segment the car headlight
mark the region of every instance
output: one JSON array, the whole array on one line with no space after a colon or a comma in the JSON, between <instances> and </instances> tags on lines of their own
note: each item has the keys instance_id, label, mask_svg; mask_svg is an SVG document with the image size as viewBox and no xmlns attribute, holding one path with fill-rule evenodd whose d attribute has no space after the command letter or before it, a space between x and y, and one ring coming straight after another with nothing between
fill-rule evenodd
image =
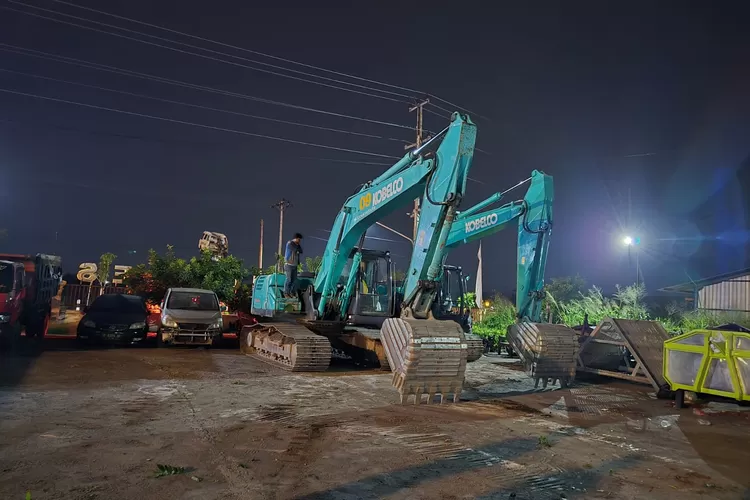
<instances>
[{"instance_id":1,"label":"car headlight","mask_svg":"<svg viewBox=\"0 0 750 500\"><path fill-rule=\"evenodd\" d=\"M223 327L223 321L224 320L220 319L212 323L210 327L212 329L222 329Z\"/></svg>"},{"instance_id":2,"label":"car headlight","mask_svg":"<svg viewBox=\"0 0 750 500\"><path fill-rule=\"evenodd\" d=\"M86 320L83 322L83 326L89 328L95 328L96 326L95 322L91 320Z\"/></svg>"},{"instance_id":3,"label":"car headlight","mask_svg":"<svg viewBox=\"0 0 750 500\"><path fill-rule=\"evenodd\" d=\"M163 315L161 319L162 326L170 328L177 328L178 325L177 325L176 321L167 315Z\"/></svg>"},{"instance_id":4,"label":"car headlight","mask_svg":"<svg viewBox=\"0 0 750 500\"><path fill-rule=\"evenodd\" d=\"M146 327L146 323L144 322L135 322L137 323L132 323L129 327L129 329L143 329Z\"/></svg>"},{"instance_id":5,"label":"car headlight","mask_svg":"<svg viewBox=\"0 0 750 500\"><path fill-rule=\"evenodd\" d=\"M9 323L11 319L11 316L9 315L0 315L0 323Z\"/></svg>"}]
</instances>

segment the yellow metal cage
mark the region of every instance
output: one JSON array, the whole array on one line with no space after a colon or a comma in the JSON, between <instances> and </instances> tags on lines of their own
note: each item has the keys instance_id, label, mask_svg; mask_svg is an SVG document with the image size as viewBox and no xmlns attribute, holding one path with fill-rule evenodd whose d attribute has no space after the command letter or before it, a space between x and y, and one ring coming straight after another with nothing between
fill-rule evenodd
<instances>
[{"instance_id":1,"label":"yellow metal cage","mask_svg":"<svg viewBox=\"0 0 750 500\"><path fill-rule=\"evenodd\" d=\"M672 391L683 390L731 398L740 401L750 401L750 333L713 330L694 330L670 339L664 342L664 376Z\"/></svg>"}]
</instances>

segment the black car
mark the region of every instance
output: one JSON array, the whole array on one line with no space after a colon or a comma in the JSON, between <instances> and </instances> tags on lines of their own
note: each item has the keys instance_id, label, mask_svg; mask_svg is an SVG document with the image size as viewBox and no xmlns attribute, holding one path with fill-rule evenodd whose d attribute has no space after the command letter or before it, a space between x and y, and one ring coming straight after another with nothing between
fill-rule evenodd
<instances>
[{"instance_id":1,"label":"black car","mask_svg":"<svg viewBox=\"0 0 750 500\"><path fill-rule=\"evenodd\" d=\"M123 294L107 294L97 297L89 307L84 309L85 314L79 323L77 329L77 341L84 343L103 343L122 344L126 345L143 343L147 341L148 326L147 319L149 314L144 301L141 297Z\"/></svg>"}]
</instances>

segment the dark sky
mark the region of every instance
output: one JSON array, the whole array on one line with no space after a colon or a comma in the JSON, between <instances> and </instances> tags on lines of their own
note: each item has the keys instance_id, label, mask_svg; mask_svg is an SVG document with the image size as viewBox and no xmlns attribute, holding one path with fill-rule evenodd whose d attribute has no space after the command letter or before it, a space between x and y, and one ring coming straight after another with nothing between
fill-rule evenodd
<instances>
[{"instance_id":1,"label":"dark sky","mask_svg":"<svg viewBox=\"0 0 750 500\"><path fill-rule=\"evenodd\" d=\"M536 168L555 176L555 219L547 277L578 273L606 289L635 281L634 265L620 239L627 233L641 237L639 256L648 289L748 266L748 212L750 136L750 36L746 28L747 2L545 2L428 3L402 2L392 8L337 5L258 7L252 2L233 0L164 2L73 0L82 5L315 66L430 93L478 113L478 147L489 154L476 152L464 208L516 183ZM268 206L284 196L295 204L287 213L285 239L298 230L306 235L306 254L322 254L326 232L344 200L362 183L388 167L359 162L388 162L392 159L281 142L0 92L0 226L8 228L7 251L58 252L69 271L109 250L118 255L117 264L136 264L150 249L173 244L181 255L191 256L204 229L228 234L231 252L256 264L260 218L266 219L266 264L270 263L278 235L278 215ZM0 68L198 105L378 136L372 138L296 126L146 99L0 71L0 88L194 123L391 156L403 155L403 140L412 140L414 116L406 104L286 78L2 9L0 13L0 43L40 51L246 95L400 125L396 127L332 116L0 51ZM116 32L111 28L31 8L35 6L201 46L221 52L372 87L376 85L195 40L49 0L20 3L0 0L0 6ZM484 240L485 286L508 292L514 285L515 230ZM473 243L452 253L450 261L475 271L477 246ZM398 262L407 259L409 243L369 240L373 248L391 248ZM383 221L403 232L411 231L404 209ZM448 119L426 113L425 126L433 131L444 128ZM372 237L400 240L381 228L372 229ZM226 55L204 54L255 66Z\"/></svg>"}]
</instances>

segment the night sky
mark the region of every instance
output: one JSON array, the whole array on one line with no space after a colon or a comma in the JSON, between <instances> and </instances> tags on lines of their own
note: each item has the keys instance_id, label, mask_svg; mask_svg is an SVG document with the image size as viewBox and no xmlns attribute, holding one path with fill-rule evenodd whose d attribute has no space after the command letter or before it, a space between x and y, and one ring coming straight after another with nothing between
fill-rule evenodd
<instances>
[{"instance_id":1,"label":"night sky","mask_svg":"<svg viewBox=\"0 0 750 500\"><path fill-rule=\"evenodd\" d=\"M269 206L284 196L295 204L287 213L284 239L302 231L306 255L321 254L333 219L346 198L403 154L404 143L414 139L414 115L405 101L428 93L472 111L479 137L464 208L526 179L534 168L555 176L555 222L546 277L577 274L606 289L635 281L634 258L620 242L626 233L640 238L640 264L649 290L747 266L750 181L750 34L745 23L750 7L746 2L527 2L446 3L402 2L392 8L337 5L258 7L249 1L112 1L72 0L79 5L310 65L418 91L410 92L197 40L49 0L22 2L0 0L0 57L0 226L8 229L4 251L59 253L68 272L108 251L117 254L116 264L136 264L144 259L148 249L173 244L180 256L194 255L203 230L227 233L231 253L257 265L260 218L266 221L264 265L270 264L278 239L278 214ZM483 241L484 287L507 292L514 288L515 229ZM295 144L8 93L7 90L215 127L364 152L372 155ZM19 54L27 49L216 89L212 92ZM375 226L368 246L392 251L403 269L410 244ZM206 55L201 57L15 12L24 11ZM208 48L212 54L50 12L54 11ZM475 273L477 244L454 251L449 260ZM383 222L409 234L408 207ZM382 97L374 97L241 67L251 66ZM323 80L234 58L230 54L340 81ZM369 137L263 120L239 113L375 136ZM449 119L427 112L424 127L440 131ZM201 106L192 107L108 91L104 88ZM273 105L246 96L292 104L296 107ZM385 122L380 124L336 116L332 113ZM43 79L39 76L103 88L99 89ZM433 98L440 107L453 111L455 107ZM523 197L523 190L510 194L507 201Z\"/></svg>"}]
</instances>

